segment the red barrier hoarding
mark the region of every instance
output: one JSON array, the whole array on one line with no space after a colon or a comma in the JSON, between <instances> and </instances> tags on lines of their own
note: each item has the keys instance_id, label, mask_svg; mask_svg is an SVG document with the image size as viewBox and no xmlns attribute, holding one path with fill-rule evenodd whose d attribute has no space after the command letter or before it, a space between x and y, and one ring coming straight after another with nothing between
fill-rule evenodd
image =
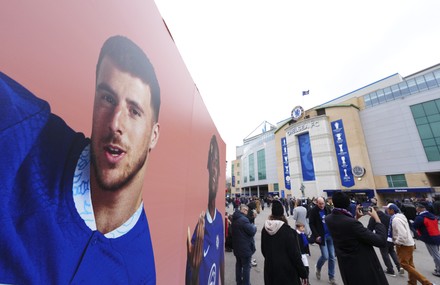
<instances>
[{"instance_id":1,"label":"red barrier hoarding","mask_svg":"<svg viewBox=\"0 0 440 285\"><path fill-rule=\"evenodd\" d=\"M208 194L215 192L213 184L217 183L217 188L225 186L226 147L219 134L153 0L128 2L100 0L63 2L45 1L32 2L10 1L3 3L0 15L2 43L0 49L0 71L21 84L31 92L50 104L51 112L59 116L75 131L84 133L86 137L91 137L95 91L97 87L96 66L102 45L110 37L120 35L131 40L146 54L154 68L160 88L161 105L159 118L160 130L156 145L149 153L142 190L142 198L151 237L157 284L182 284L187 276L187 247L188 229L191 237L201 213L210 212L213 206L223 212L224 198L223 192L211 199ZM213 135L218 143L218 179L209 164ZM15 282L6 278L7 274L0 269L0 282ZM212 278L212 265L208 272L200 273L200 278ZM216 275L221 276L222 266L214 266ZM225 244L217 242L216 246L221 253ZM200 271L207 271L209 266L202 263ZM208 247L207 240L203 246L205 252ZM218 233L219 240L223 241L222 233ZM41 263L39 268L49 266Z\"/></svg>"}]
</instances>

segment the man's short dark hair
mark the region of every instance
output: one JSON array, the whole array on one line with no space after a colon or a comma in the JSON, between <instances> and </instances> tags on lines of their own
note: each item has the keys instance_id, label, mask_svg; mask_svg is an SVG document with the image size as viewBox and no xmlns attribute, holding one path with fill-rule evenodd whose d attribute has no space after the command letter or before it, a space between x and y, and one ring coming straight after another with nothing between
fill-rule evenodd
<instances>
[{"instance_id":1,"label":"man's short dark hair","mask_svg":"<svg viewBox=\"0 0 440 285\"><path fill-rule=\"evenodd\" d=\"M133 76L137 77L142 80L142 82L149 86L151 91L151 103L153 111L153 117L156 123L158 120L161 102L160 93L160 87L155 72L154 68L147 56L140 47L131 40L123 36L117 35L109 38L105 41L101 49L96 68L96 80L98 77L98 72L102 61L105 56L108 56L117 67L123 71L129 73Z\"/></svg>"},{"instance_id":2,"label":"man's short dark hair","mask_svg":"<svg viewBox=\"0 0 440 285\"><path fill-rule=\"evenodd\" d=\"M214 156L214 153L217 153L217 157L219 158L219 149L215 134L214 136L213 134L210 141L210 145L208 155L208 161L207 166L209 170L211 167L212 160ZM218 171L220 171L219 160L217 160L217 165Z\"/></svg>"},{"instance_id":3,"label":"man's short dark hair","mask_svg":"<svg viewBox=\"0 0 440 285\"><path fill-rule=\"evenodd\" d=\"M426 209L427 207L424 203L420 202L415 205L415 206L422 209Z\"/></svg>"},{"instance_id":4,"label":"man's short dark hair","mask_svg":"<svg viewBox=\"0 0 440 285\"><path fill-rule=\"evenodd\" d=\"M332 198L334 207L339 208L348 209L348 208L350 204L350 200L347 194L342 192L337 192L333 194Z\"/></svg>"}]
</instances>

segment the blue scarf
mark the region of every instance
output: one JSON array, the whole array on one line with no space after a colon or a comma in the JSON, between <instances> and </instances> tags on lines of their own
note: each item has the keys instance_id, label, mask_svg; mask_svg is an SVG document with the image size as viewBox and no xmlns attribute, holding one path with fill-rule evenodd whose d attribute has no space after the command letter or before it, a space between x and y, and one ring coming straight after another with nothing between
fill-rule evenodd
<instances>
[{"instance_id":1,"label":"blue scarf","mask_svg":"<svg viewBox=\"0 0 440 285\"><path fill-rule=\"evenodd\" d=\"M391 216L389 224L388 233L388 239L389 237L392 241L392 235L393 237L392 232L392 223L395 216L395 214Z\"/></svg>"}]
</instances>

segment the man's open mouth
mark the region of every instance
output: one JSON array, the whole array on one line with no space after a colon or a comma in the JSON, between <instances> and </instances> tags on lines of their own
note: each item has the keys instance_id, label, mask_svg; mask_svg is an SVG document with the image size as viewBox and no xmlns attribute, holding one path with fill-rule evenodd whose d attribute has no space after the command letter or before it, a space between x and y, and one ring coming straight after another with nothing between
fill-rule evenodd
<instances>
[{"instance_id":1,"label":"man's open mouth","mask_svg":"<svg viewBox=\"0 0 440 285\"><path fill-rule=\"evenodd\" d=\"M123 152L123 150L117 147L111 146L106 146L105 149L105 151L109 153L110 155L114 156L118 156L122 154Z\"/></svg>"}]
</instances>

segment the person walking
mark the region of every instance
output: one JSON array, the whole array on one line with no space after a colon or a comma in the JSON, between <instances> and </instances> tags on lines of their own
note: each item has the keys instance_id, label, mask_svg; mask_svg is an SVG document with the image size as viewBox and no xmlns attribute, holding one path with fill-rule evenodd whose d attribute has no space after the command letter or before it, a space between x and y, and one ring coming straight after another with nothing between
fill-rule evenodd
<instances>
[{"instance_id":1,"label":"person walking","mask_svg":"<svg viewBox=\"0 0 440 285\"><path fill-rule=\"evenodd\" d=\"M247 216L251 224L255 224L255 218L256 218L258 214L256 209L257 209L256 197L250 197L249 203L247 203L248 209L248 211ZM256 260L255 258L251 258L251 265L254 267L258 265ZM255 240L253 239L254 240L254 244L255 244ZM255 248L255 245L254 246Z\"/></svg>"},{"instance_id":2,"label":"person walking","mask_svg":"<svg viewBox=\"0 0 440 285\"><path fill-rule=\"evenodd\" d=\"M390 255L397 269L397 271L400 275L404 275L404 270L401 266L395 250L394 242L387 240L386 246L379 248L383 261L386 267L385 273L391 276L396 276L393 266L391 262ZM379 210L378 206L374 204L373 206L372 206L377 213L382 224L388 229L390 224L390 216L382 211ZM376 223L373 217L371 216L367 227L372 232L375 228Z\"/></svg>"},{"instance_id":3,"label":"person walking","mask_svg":"<svg viewBox=\"0 0 440 285\"><path fill-rule=\"evenodd\" d=\"M406 198L407 199L404 199L400 207L400 210L403 215L407 218L409 225L411 231L414 239L416 239L418 238L414 227L413 224L417 214L417 212L414 204L410 199Z\"/></svg>"},{"instance_id":4,"label":"person walking","mask_svg":"<svg viewBox=\"0 0 440 285\"><path fill-rule=\"evenodd\" d=\"M295 203L296 199L292 198L289 198L289 204L290 216L294 215L293 214L293 211L295 207Z\"/></svg>"},{"instance_id":5,"label":"person walking","mask_svg":"<svg viewBox=\"0 0 440 285\"><path fill-rule=\"evenodd\" d=\"M373 209L367 213L374 219L374 233L363 226L363 225L358 219L364 215L358 210L354 218L349 210L350 200L346 193L340 192L336 192L333 196L334 209L332 210L331 214L326 216L325 220L333 239L336 253L338 257L338 263L342 279L345 285L353 284L360 285L367 285L371 284L380 285L389 285L379 260L373 246L380 247L386 245L387 233L387 228L382 224L376 211Z\"/></svg>"},{"instance_id":6,"label":"person walking","mask_svg":"<svg viewBox=\"0 0 440 285\"><path fill-rule=\"evenodd\" d=\"M300 223L301 223L305 226L305 230L304 232L308 238L309 237L311 236L311 232L309 224L307 220L307 210L302 204L301 199L297 199L295 203L295 206L293 212L293 217L292 215L295 224L299 222Z\"/></svg>"},{"instance_id":7,"label":"person walking","mask_svg":"<svg viewBox=\"0 0 440 285\"><path fill-rule=\"evenodd\" d=\"M305 266L307 274L307 279L302 279L302 284L306 285L310 285L309 278L309 265L308 256L312 256L311 255L309 244L309 239L305 233L305 225L300 222L296 222L295 227L296 227L296 231L298 235L298 241L299 249L301 254L303 265Z\"/></svg>"},{"instance_id":8,"label":"person walking","mask_svg":"<svg viewBox=\"0 0 440 285\"><path fill-rule=\"evenodd\" d=\"M298 234L290 227L284 214L284 208L280 201L274 200L272 204L272 211L262 230L261 239L261 250L264 257L264 285L295 284L301 284L301 279L307 279L307 272L302 261L298 243Z\"/></svg>"},{"instance_id":9,"label":"person walking","mask_svg":"<svg viewBox=\"0 0 440 285\"><path fill-rule=\"evenodd\" d=\"M386 207L389 215L391 215L390 226L388 233L388 237L392 239L396 247L397 254L402 267L408 272L408 285L416 285L418 280L422 285L429 285L433 284L424 276L416 270L413 260L413 253L415 244L409 224L407 218L401 213L399 208L394 203L389 203Z\"/></svg>"},{"instance_id":10,"label":"person walking","mask_svg":"<svg viewBox=\"0 0 440 285\"><path fill-rule=\"evenodd\" d=\"M436 216L428 211L425 205L421 203L416 204L417 215L414 221L414 227L418 235L420 240L424 242L430 255L431 255L434 261L435 266L435 270L432 274L435 276L440 277L440 255L439 251L440 239L440 233L438 225L438 220Z\"/></svg>"},{"instance_id":11,"label":"person walking","mask_svg":"<svg viewBox=\"0 0 440 285\"><path fill-rule=\"evenodd\" d=\"M323 197L318 197L316 201L316 206L310 210L309 219L309 223L312 233L312 238L320 247L321 255L317 262L315 266L315 271L316 277L319 281L321 278L321 269L324 264L328 259L328 269L329 283L333 285L337 284L335 280L335 265L336 261L334 248L333 241L325 221L325 217L330 214L331 210L327 207L325 201Z\"/></svg>"},{"instance_id":12,"label":"person walking","mask_svg":"<svg viewBox=\"0 0 440 285\"><path fill-rule=\"evenodd\" d=\"M251 224L247 216L248 210L248 206L244 204L240 204L239 211L234 212L232 220L232 226L233 240L232 238L234 256L236 257L236 273L236 281L237 285L250 285L250 280L251 258L256 249L255 250L254 236L257 230L255 225Z\"/></svg>"}]
</instances>

